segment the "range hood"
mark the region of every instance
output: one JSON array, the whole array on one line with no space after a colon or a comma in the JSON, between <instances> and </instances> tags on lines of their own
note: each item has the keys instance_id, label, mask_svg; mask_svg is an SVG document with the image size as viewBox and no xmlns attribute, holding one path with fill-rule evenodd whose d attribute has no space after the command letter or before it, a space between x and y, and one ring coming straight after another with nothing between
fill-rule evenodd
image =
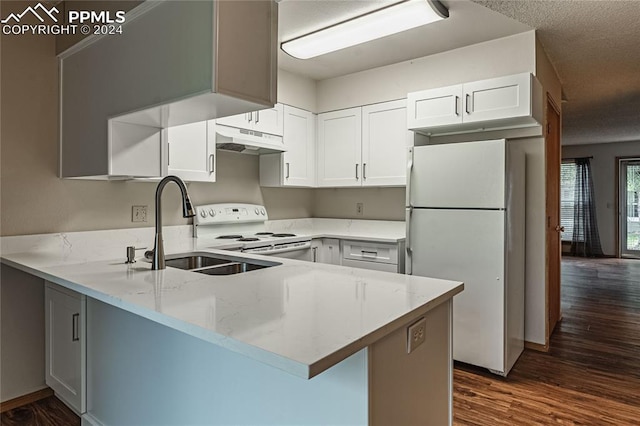
<instances>
[{"instance_id":1,"label":"range hood","mask_svg":"<svg viewBox=\"0 0 640 426\"><path fill-rule=\"evenodd\" d=\"M281 153L287 150L284 147L282 137L256 131L225 126L216 124L216 149L256 155L265 154Z\"/></svg>"}]
</instances>

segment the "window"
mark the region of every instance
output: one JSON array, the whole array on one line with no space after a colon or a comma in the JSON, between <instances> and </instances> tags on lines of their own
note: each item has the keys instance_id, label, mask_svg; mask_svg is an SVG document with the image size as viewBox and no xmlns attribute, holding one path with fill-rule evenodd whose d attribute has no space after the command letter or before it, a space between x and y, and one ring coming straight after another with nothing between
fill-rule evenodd
<instances>
[{"instance_id":1,"label":"window","mask_svg":"<svg viewBox=\"0 0 640 426\"><path fill-rule=\"evenodd\" d=\"M563 161L561 165L561 198L561 224L564 228L564 232L561 233L561 239L564 241L570 241L573 239L574 227L574 205L576 178L577 167L575 161Z\"/></svg>"}]
</instances>

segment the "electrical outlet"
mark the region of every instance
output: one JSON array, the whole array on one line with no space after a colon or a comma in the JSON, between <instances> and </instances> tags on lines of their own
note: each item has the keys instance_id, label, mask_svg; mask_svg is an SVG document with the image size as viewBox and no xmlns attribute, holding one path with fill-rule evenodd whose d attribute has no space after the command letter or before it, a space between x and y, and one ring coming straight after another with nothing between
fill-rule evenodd
<instances>
[{"instance_id":1,"label":"electrical outlet","mask_svg":"<svg viewBox=\"0 0 640 426\"><path fill-rule=\"evenodd\" d=\"M363 203L356 203L356 213L358 216L362 216L363 214Z\"/></svg>"},{"instance_id":2,"label":"electrical outlet","mask_svg":"<svg viewBox=\"0 0 640 426\"><path fill-rule=\"evenodd\" d=\"M132 222L147 222L147 216L148 206L144 205L145 206L132 206Z\"/></svg>"},{"instance_id":3,"label":"electrical outlet","mask_svg":"<svg viewBox=\"0 0 640 426\"><path fill-rule=\"evenodd\" d=\"M413 324L409 326L407 330L408 334L407 347L407 354L412 352L425 341L426 327L426 318L421 318Z\"/></svg>"}]
</instances>

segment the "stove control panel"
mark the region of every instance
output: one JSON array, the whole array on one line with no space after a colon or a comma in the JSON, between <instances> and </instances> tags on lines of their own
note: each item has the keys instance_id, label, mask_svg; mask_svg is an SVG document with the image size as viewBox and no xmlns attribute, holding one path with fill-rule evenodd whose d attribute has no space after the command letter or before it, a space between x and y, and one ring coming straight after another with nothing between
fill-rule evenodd
<instances>
[{"instance_id":1,"label":"stove control panel","mask_svg":"<svg viewBox=\"0 0 640 426\"><path fill-rule=\"evenodd\" d=\"M268 220L268 216L264 206L251 204L245 204L226 203L222 204L214 204L199 206L195 206L196 214L194 221L194 225L210 225L230 223L238 223L261 222Z\"/></svg>"}]
</instances>

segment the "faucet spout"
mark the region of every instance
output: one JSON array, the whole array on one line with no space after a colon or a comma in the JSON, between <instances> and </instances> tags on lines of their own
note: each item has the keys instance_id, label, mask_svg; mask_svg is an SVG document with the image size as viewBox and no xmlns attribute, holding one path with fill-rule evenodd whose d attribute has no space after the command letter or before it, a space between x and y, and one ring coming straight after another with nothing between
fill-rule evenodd
<instances>
[{"instance_id":1,"label":"faucet spout","mask_svg":"<svg viewBox=\"0 0 640 426\"><path fill-rule=\"evenodd\" d=\"M183 180L176 176L171 175L162 179L157 186L155 197L155 237L152 264L152 270L160 270L166 268L162 233L162 214L161 197L165 186L170 182L174 182L179 188L181 193L182 201L183 217L187 218L195 216L192 204L188 194L186 186Z\"/></svg>"}]
</instances>

